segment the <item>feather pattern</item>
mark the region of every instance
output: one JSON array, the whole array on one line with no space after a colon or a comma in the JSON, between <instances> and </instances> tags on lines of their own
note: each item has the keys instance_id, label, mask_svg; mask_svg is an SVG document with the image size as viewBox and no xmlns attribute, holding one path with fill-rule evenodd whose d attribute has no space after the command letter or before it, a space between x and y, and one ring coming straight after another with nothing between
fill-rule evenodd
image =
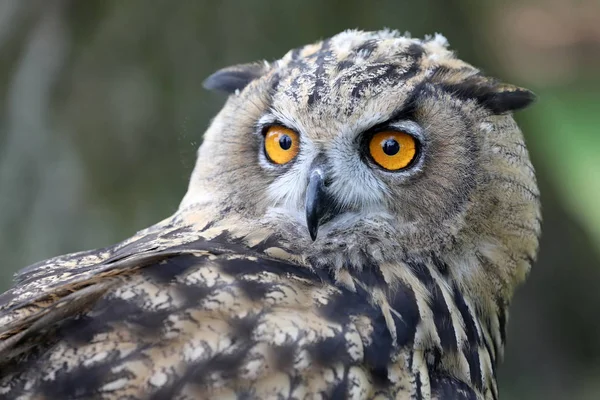
<instances>
[{"instance_id":1,"label":"feather pattern","mask_svg":"<svg viewBox=\"0 0 600 400\"><path fill-rule=\"evenodd\" d=\"M349 31L292 51L276 62L229 67L207 79L206 87L233 93L206 133L186 196L174 215L113 246L56 257L25 268L16 277L14 287L0 296L0 399L191 399L214 398L290 399L497 399L496 369L502 358L510 298L535 259L540 231L539 194L523 138L510 113L529 104L534 96L524 89L498 83L454 56L441 34L420 40L386 30L378 32ZM363 146L369 135L382 129L406 131L419 142L419 159L409 168L393 173L374 166ZM275 123L296 131L301 144L298 156L287 165L273 165L264 154L262 132ZM311 239L304 219L311 169L319 168L319 195L328 200L330 216L319 221L319 236Z\"/></svg>"}]
</instances>

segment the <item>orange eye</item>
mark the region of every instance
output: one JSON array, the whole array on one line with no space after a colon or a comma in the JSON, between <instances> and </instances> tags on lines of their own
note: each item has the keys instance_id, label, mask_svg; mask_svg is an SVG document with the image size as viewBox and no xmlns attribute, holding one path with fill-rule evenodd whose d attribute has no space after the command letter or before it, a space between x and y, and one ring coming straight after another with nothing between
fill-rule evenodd
<instances>
[{"instance_id":1,"label":"orange eye","mask_svg":"<svg viewBox=\"0 0 600 400\"><path fill-rule=\"evenodd\" d=\"M269 127L265 135L265 153L272 162L278 164L285 164L291 161L299 152L299 138L297 133L290 129L276 125Z\"/></svg>"},{"instance_id":2,"label":"orange eye","mask_svg":"<svg viewBox=\"0 0 600 400\"><path fill-rule=\"evenodd\" d=\"M369 145L370 154L373 159L378 165L387 170L396 171L407 167L413 162L417 154L417 143L414 137L406 133L399 131L383 131L375 134L371 139Z\"/></svg>"}]
</instances>

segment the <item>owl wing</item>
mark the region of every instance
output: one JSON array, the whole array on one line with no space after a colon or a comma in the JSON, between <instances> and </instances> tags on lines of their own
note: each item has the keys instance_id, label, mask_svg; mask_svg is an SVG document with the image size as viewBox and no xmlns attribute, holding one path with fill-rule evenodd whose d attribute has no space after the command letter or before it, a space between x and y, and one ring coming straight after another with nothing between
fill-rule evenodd
<instances>
[{"instance_id":1,"label":"owl wing","mask_svg":"<svg viewBox=\"0 0 600 400\"><path fill-rule=\"evenodd\" d=\"M342 292L331 285L327 276L304 267L268 257L263 251L243 246L225 232L210 239L187 236L177 229L161 229L148 231L114 247L64 256L27 268L17 276L17 285L0 297L0 397L87 398L178 398L220 397L235 393L247 393L260 399L281 394L331 392L341 380L341 376L324 377L323 372L334 365L360 365L362 341L356 325L339 322L333 297L341 298ZM330 348L339 355L329 361Z\"/></svg>"},{"instance_id":2,"label":"owl wing","mask_svg":"<svg viewBox=\"0 0 600 400\"><path fill-rule=\"evenodd\" d=\"M273 243L251 247L225 230L202 235L197 230L182 228L171 221L145 231L114 247L64 256L29 267L18 275L15 287L0 297L0 398L86 399L91 398L229 398L243 396L250 398L310 398L319 394L326 398L408 398L420 393L422 384L415 379L414 355L411 349L396 349L381 309L367 301L370 296L359 288L353 291L336 286L329 275L300 264L273 257ZM449 394L472 393L469 388L443 376L437 385Z\"/></svg>"}]
</instances>

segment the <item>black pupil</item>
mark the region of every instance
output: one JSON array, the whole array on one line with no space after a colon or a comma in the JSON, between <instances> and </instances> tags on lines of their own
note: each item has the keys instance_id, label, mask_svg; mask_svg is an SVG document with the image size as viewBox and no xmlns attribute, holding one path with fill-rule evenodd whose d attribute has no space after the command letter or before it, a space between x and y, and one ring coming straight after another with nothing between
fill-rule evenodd
<instances>
[{"instance_id":1,"label":"black pupil","mask_svg":"<svg viewBox=\"0 0 600 400\"><path fill-rule=\"evenodd\" d=\"M284 150L288 150L291 148L292 144L292 139L287 135L282 135L279 139L279 143L281 148Z\"/></svg>"},{"instance_id":2,"label":"black pupil","mask_svg":"<svg viewBox=\"0 0 600 400\"><path fill-rule=\"evenodd\" d=\"M389 155L387 156L392 156L398 153L400 149L400 145L399 144L396 140L392 139L388 139L382 144L382 148L385 154Z\"/></svg>"}]
</instances>

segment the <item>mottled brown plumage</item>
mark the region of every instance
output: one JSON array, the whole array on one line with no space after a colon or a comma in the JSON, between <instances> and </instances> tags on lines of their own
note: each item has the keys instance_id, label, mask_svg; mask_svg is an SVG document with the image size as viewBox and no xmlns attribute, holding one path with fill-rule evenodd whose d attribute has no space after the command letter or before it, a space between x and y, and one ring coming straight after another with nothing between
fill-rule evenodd
<instances>
[{"instance_id":1,"label":"mottled brown plumage","mask_svg":"<svg viewBox=\"0 0 600 400\"><path fill-rule=\"evenodd\" d=\"M0 398L44 399L123 398L185 399L210 398L497 399L496 368L502 357L509 304L515 287L523 280L536 256L540 226L539 193L522 135L510 113L528 105L534 97L526 90L499 83L452 55L443 36L414 40L390 31L370 32L349 31L315 44L293 50L276 62L235 66L218 71L205 82L207 87L232 94L205 134L188 192L176 214L113 247L63 256L32 265L19 273L14 287L0 297ZM409 132L419 143L418 158L402 171L383 171L365 152L365 140L383 128ZM264 130L275 123L294 130L300 138L299 156L285 166L271 163L263 150ZM314 221L304 215L312 195L316 200ZM319 231L313 242L306 226Z\"/></svg>"}]
</instances>

